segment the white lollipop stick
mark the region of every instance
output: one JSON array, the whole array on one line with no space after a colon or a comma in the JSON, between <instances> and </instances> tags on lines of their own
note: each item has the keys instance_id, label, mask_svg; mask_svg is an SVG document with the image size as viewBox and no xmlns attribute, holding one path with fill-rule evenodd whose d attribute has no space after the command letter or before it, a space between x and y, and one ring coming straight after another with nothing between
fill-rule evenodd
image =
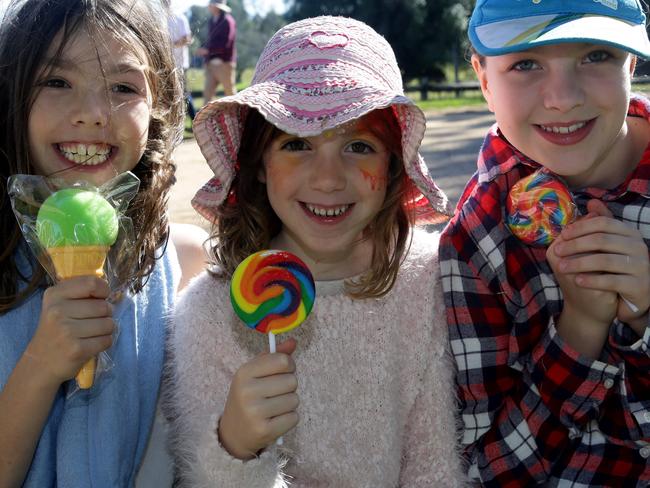
<instances>
[{"instance_id":1,"label":"white lollipop stick","mask_svg":"<svg viewBox=\"0 0 650 488\"><path fill-rule=\"evenodd\" d=\"M275 335L272 331L268 333L269 343L269 349L270 353L275 353L276 351L276 344ZM280 437L276 439L276 445L280 446L283 445L283 437Z\"/></svg>"},{"instance_id":2,"label":"white lollipop stick","mask_svg":"<svg viewBox=\"0 0 650 488\"><path fill-rule=\"evenodd\" d=\"M621 297L623 300L633 313L637 313L639 310L637 306L627 299L625 297L621 296Z\"/></svg>"}]
</instances>

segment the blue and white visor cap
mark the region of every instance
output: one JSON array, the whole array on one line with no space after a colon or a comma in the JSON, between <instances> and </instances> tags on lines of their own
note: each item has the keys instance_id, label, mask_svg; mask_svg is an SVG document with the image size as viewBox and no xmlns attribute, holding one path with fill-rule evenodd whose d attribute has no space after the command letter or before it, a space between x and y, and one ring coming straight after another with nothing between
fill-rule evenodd
<instances>
[{"instance_id":1,"label":"blue and white visor cap","mask_svg":"<svg viewBox=\"0 0 650 488\"><path fill-rule=\"evenodd\" d=\"M468 34L474 48L481 55L494 56L531 49L538 46L549 44L580 42L609 45L627 51L645 58L650 58L650 43L645 25L645 16L639 0L478 0L471 17Z\"/></svg>"}]
</instances>

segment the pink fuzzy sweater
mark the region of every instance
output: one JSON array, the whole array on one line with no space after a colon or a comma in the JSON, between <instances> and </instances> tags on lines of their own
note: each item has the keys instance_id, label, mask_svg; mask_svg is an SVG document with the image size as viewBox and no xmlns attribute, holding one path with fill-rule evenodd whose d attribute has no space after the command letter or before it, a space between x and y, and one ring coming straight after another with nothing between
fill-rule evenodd
<instances>
[{"instance_id":1,"label":"pink fuzzy sweater","mask_svg":"<svg viewBox=\"0 0 650 488\"><path fill-rule=\"evenodd\" d=\"M185 486L204 487L270 488L275 486L356 488L365 487L462 487L464 478L457 446L455 391L439 277L437 257L438 235L418 231L394 288L382 299L353 300L343 293L343 282L317 282L315 309L302 326L288 333L299 342L294 357L299 383L299 425L284 436L284 447L269 446L257 459L244 462L233 458L221 447L215 432L233 374L242 364L268 347L266 336L246 328L233 313L229 300L229 282L204 274L193 281L180 298L173 317L170 339L171 364L163 395L168 416L172 417L171 448Z\"/></svg>"}]
</instances>

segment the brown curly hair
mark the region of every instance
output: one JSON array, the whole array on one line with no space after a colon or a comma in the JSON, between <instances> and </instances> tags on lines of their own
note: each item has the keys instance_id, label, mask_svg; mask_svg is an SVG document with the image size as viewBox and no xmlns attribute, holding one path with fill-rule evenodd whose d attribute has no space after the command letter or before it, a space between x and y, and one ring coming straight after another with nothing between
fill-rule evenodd
<instances>
[{"instance_id":1,"label":"brown curly hair","mask_svg":"<svg viewBox=\"0 0 650 488\"><path fill-rule=\"evenodd\" d=\"M271 124L255 109L248 109L241 140L247 142L241 144L238 155L239 169L232 184L230 195L220 208L212 225L211 236L214 245L211 250L212 257L219 270L216 274L231 276L238 264L250 254L269 247L271 240L281 231L282 223L273 210L268 199L265 185L258 181L257 176L262 168L264 151L282 132ZM391 154L389 168L388 185L383 206L365 231L364 237L374 243L370 269L356 280L346 282L347 293L354 298L376 298L387 294L394 284L401 264L410 246L410 230L414 222L414 215L407 205L407 177L402 159L401 132L393 109L389 107L371 112L366 116L367 125L384 143Z\"/></svg>"},{"instance_id":2,"label":"brown curly hair","mask_svg":"<svg viewBox=\"0 0 650 488\"><path fill-rule=\"evenodd\" d=\"M169 228L166 212L168 192L175 179L175 167L171 158L173 149L181 139L184 119L183 94L180 76L173 60L162 8L151 0L13 0L7 9L0 30L0 175L3 183L0 187L0 315L19 305L39 287L47 285L47 279L42 268L34 261L29 275L21 274L15 260L17 250L24 241L11 208L6 186L8 177L14 174L35 174L28 138L28 121L31 108L38 93L36 82L39 73L50 68L54 60L46 60L46 53L59 31L62 37L55 58L60 56L66 45L79 29L86 29L92 38L95 32L109 32L136 54L145 52L148 68L147 79L152 95L152 109L145 152L133 170L142 183L126 214L132 219L136 238L132 254L124 257L117 270L119 281L125 282L134 294L143 288L168 238Z\"/></svg>"}]
</instances>

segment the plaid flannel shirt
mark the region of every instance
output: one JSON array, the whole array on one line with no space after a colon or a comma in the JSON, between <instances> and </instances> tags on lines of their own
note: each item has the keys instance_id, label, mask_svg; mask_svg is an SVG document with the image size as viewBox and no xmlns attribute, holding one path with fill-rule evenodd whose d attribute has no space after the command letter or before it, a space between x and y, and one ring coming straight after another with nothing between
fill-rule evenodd
<instances>
[{"instance_id":1,"label":"plaid flannel shirt","mask_svg":"<svg viewBox=\"0 0 650 488\"><path fill-rule=\"evenodd\" d=\"M512 184L540 167L506 142L495 125L487 135L479 157L477 172L467 184L453 218L443 232L439 250L452 353L456 361L464 430L462 440L469 458L469 474L489 487L523 487L541 483L551 486L593 487L598 486L650 486L650 326L641 339L625 324L614 321L599 360L591 360L572 349L557 335L554 320L562 310L562 293L545 258L546 249L526 246L510 233L504 223L505 199ZM617 188L607 191L591 188L573 194L582 213L589 198L602 199L615 217L638 229L650 247L650 146L633 173ZM628 114L650 119L650 102L633 96Z\"/></svg>"}]
</instances>

